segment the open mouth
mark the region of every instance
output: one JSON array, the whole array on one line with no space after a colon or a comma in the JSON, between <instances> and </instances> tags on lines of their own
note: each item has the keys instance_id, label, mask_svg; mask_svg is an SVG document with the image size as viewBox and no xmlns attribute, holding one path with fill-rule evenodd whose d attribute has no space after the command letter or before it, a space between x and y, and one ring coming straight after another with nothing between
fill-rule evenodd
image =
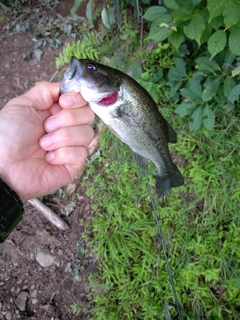
<instances>
[{"instance_id":1,"label":"open mouth","mask_svg":"<svg viewBox=\"0 0 240 320\"><path fill-rule=\"evenodd\" d=\"M118 99L118 92L114 92L112 93L111 93L106 96L100 100L98 102L99 105L104 106L109 106L115 103Z\"/></svg>"}]
</instances>

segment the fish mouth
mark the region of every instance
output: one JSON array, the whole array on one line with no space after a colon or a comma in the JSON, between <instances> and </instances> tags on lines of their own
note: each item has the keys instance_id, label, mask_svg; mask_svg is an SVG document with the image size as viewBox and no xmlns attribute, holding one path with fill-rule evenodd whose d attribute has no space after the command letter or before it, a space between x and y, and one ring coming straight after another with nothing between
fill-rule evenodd
<instances>
[{"instance_id":1,"label":"fish mouth","mask_svg":"<svg viewBox=\"0 0 240 320\"><path fill-rule=\"evenodd\" d=\"M82 75L83 71L81 67L77 58L73 57L72 56L71 61L69 67L65 73L64 72L64 76L60 89L60 95L64 93L71 92L80 92L80 81L79 81Z\"/></svg>"},{"instance_id":2,"label":"fish mouth","mask_svg":"<svg viewBox=\"0 0 240 320\"><path fill-rule=\"evenodd\" d=\"M111 93L107 93L107 95L106 95L100 100L98 102L99 105L104 106L106 107L111 105L115 103L118 99L118 92L113 92Z\"/></svg>"}]
</instances>

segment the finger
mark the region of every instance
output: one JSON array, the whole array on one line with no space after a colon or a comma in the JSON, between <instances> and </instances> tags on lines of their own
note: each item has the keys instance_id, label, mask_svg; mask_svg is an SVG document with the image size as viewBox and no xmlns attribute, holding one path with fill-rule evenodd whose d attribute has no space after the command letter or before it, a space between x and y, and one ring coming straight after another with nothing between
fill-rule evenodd
<instances>
[{"instance_id":1,"label":"finger","mask_svg":"<svg viewBox=\"0 0 240 320\"><path fill-rule=\"evenodd\" d=\"M78 125L89 124L89 125L93 123L95 117L93 111L87 106L84 107L75 109L64 109L54 115L54 116L50 117L45 121L44 126L46 132L51 132L63 127L78 126Z\"/></svg>"},{"instance_id":2,"label":"finger","mask_svg":"<svg viewBox=\"0 0 240 320\"><path fill-rule=\"evenodd\" d=\"M88 152L86 148L81 146L77 147L65 147L57 149L58 150L48 152L45 157L46 161L54 165L68 165L72 166L76 169L80 169L84 164L88 156Z\"/></svg>"},{"instance_id":3,"label":"finger","mask_svg":"<svg viewBox=\"0 0 240 320\"><path fill-rule=\"evenodd\" d=\"M82 107L87 105L87 103L83 98L80 93L76 93L72 92L74 93L66 93L60 96L59 101L60 106L63 108L77 108Z\"/></svg>"},{"instance_id":4,"label":"finger","mask_svg":"<svg viewBox=\"0 0 240 320\"><path fill-rule=\"evenodd\" d=\"M61 111L62 109L59 104L60 103L53 103L52 107L49 108L49 111L51 115L54 115Z\"/></svg>"},{"instance_id":5,"label":"finger","mask_svg":"<svg viewBox=\"0 0 240 320\"><path fill-rule=\"evenodd\" d=\"M90 125L82 125L81 126L67 127L61 128L51 133L45 135L40 139L39 143L42 148L43 149L49 151L56 150L56 149L68 146L83 146L87 147L91 142L94 136L94 132Z\"/></svg>"},{"instance_id":6,"label":"finger","mask_svg":"<svg viewBox=\"0 0 240 320\"><path fill-rule=\"evenodd\" d=\"M19 98L21 98L21 105L29 106L34 108L37 110L48 110L53 104L59 100L60 84L61 83L40 82L35 86L24 94L9 101L7 105L10 104L18 104L19 106Z\"/></svg>"}]
</instances>

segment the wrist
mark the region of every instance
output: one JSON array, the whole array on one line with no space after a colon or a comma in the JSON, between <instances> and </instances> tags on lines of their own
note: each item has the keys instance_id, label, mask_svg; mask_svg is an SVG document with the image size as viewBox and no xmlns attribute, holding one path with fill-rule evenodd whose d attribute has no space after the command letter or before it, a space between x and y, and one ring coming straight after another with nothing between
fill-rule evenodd
<instances>
[{"instance_id":1,"label":"wrist","mask_svg":"<svg viewBox=\"0 0 240 320\"><path fill-rule=\"evenodd\" d=\"M19 222L22 218L24 211L23 203L22 202L17 194L1 179L0 180L0 243L4 241Z\"/></svg>"}]
</instances>

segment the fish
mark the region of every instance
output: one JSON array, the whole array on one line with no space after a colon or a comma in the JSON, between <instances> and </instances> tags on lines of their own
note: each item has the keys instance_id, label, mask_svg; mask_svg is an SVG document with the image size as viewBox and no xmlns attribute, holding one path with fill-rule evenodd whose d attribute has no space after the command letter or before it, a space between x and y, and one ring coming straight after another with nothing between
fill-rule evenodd
<instances>
[{"instance_id":1,"label":"fish","mask_svg":"<svg viewBox=\"0 0 240 320\"><path fill-rule=\"evenodd\" d=\"M156 178L156 192L158 197L163 197L173 188L178 187L184 184L184 180L177 166L174 164L169 151L168 143L177 143L177 135L173 128L163 117L159 111L157 105L148 92L135 80L123 72L97 62L87 59L79 59L72 57L69 67L64 75L60 90L60 94L71 92L80 92L82 96L96 115L107 125L116 136L130 147L134 153L137 162L140 167L145 170L148 159L155 164L157 169Z\"/></svg>"}]
</instances>

